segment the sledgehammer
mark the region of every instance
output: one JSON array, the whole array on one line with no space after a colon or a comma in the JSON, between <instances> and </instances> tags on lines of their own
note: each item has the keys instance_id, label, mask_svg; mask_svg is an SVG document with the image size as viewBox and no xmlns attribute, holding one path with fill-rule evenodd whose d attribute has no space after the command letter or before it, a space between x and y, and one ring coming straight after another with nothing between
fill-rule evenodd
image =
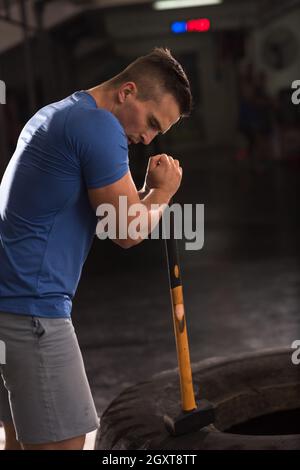
<instances>
[{"instance_id":1,"label":"sledgehammer","mask_svg":"<svg viewBox=\"0 0 300 470\"><path fill-rule=\"evenodd\" d=\"M181 278L177 242L175 238L174 215L170 210L170 238L165 237L165 243L169 275L169 281L171 296L173 318L180 380L181 398L181 413L176 416L172 417L168 415L164 415L164 422L169 433L174 436L198 430L214 422L214 410L212 404L203 398L196 404L193 386L188 340L187 329L185 315L182 283Z\"/></svg>"}]
</instances>

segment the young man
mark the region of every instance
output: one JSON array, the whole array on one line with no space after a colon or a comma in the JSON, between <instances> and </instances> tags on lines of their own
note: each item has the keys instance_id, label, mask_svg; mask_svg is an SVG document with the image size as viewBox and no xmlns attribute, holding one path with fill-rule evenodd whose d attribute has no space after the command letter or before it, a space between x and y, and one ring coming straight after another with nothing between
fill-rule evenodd
<instances>
[{"instance_id":1,"label":"young man","mask_svg":"<svg viewBox=\"0 0 300 470\"><path fill-rule=\"evenodd\" d=\"M149 54L139 58L118 75L90 90L76 92L63 100L44 107L32 117L21 132L15 152L4 175L0 189L0 339L6 344L6 364L0 365L2 378L0 385L0 419L4 424L6 435L6 448L41 449L83 449L86 433L98 428L98 420L73 326L70 317L72 302L80 277L81 271L93 239L97 222L95 211L101 203L111 203L114 207L119 221L119 195L127 196L127 207L138 202L143 204L150 219L155 215L150 205L168 203L181 184L182 170L178 161L165 154L150 158L143 188L139 193L131 177L128 165L128 144L141 142L147 145L160 133L165 133L183 116L188 116L191 108L191 94L188 80L182 68L167 49L156 48ZM138 243L143 239L120 238L113 240L126 249ZM122 214L127 228L132 218Z\"/></svg>"}]
</instances>

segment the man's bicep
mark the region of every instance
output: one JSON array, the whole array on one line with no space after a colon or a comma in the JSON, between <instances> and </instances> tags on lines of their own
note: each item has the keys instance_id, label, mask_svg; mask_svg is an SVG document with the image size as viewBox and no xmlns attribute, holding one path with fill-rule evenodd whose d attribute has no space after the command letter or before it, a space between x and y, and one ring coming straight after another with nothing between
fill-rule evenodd
<instances>
[{"instance_id":1,"label":"man's bicep","mask_svg":"<svg viewBox=\"0 0 300 470\"><path fill-rule=\"evenodd\" d=\"M93 189L89 189L88 192L90 202L94 210L96 211L99 205L105 203L112 204L118 212L119 204L119 196L127 196L127 204L128 206L132 204L140 202L139 196L135 185L129 170L124 176L117 181L109 185L99 188Z\"/></svg>"}]
</instances>

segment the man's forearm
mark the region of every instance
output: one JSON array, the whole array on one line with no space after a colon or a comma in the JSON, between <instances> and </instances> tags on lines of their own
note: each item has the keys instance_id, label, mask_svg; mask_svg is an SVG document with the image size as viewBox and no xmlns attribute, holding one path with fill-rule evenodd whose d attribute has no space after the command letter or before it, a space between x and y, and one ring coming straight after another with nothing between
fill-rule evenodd
<instances>
[{"instance_id":1,"label":"man's forearm","mask_svg":"<svg viewBox=\"0 0 300 470\"><path fill-rule=\"evenodd\" d=\"M141 201L149 194L150 190L145 184L142 189L138 191L138 194Z\"/></svg>"},{"instance_id":2,"label":"man's forearm","mask_svg":"<svg viewBox=\"0 0 300 470\"><path fill-rule=\"evenodd\" d=\"M159 189L151 189L148 194L141 202L146 208L148 212L148 234L153 231L158 224L161 218L164 211L168 205L172 196L164 192Z\"/></svg>"},{"instance_id":3,"label":"man's forearm","mask_svg":"<svg viewBox=\"0 0 300 470\"><path fill-rule=\"evenodd\" d=\"M147 210L148 215L147 220L147 226L141 226L140 229L144 236L139 237L136 239L130 241L130 237L129 236L126 243L126 247L134 246L138 244L151 232L152 232L159 222L165 209L170 201L171 197L170 195L160 189L151 189L147 191L143 191L143 193L147 192L147 195L142 199L140 201L141 204L144 205ZM139 194L141 193L139 190Z\"/></svg>"},{"instance_id":4,"label":"man's forearm","mask_svg":"<svg viewBox=\"0 0 300 470\"><path fill-rule=\"evenodd\" d=\"M165 204L169 204L171 197L169 194L165 192L160 189L155 188L153 189L148 189L143 192L143 197L140 197L140 200L143 205L145 205L148 210L151 210L151 205L156 204L162 205ZM139 194L140 196L140 191Z\"/></svg>"}]
</instances>

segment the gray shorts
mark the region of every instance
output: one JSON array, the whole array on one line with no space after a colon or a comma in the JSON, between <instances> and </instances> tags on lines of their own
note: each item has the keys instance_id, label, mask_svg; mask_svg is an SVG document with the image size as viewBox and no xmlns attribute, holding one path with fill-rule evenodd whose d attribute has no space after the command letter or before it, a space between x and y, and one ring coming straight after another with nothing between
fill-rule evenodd
<instances>
[{"instance_id":1,"label":"gray shorts","mask_svg":"<svg viewBox=\"0 0 300 470\"><path fill-rule=\"evenodd\" d=\"M86 375L81 354L71 319L63 318L54 319L28 316L0 312L0 339L1 343L0 368L2 380L0 376L0 421L13 421L16 431L18 441L27 444L39 444L59 441L83 435L98 428L99 421ZM5 365L3 358L4 344L6 352Z\"/></svg>"}]
</instances>

